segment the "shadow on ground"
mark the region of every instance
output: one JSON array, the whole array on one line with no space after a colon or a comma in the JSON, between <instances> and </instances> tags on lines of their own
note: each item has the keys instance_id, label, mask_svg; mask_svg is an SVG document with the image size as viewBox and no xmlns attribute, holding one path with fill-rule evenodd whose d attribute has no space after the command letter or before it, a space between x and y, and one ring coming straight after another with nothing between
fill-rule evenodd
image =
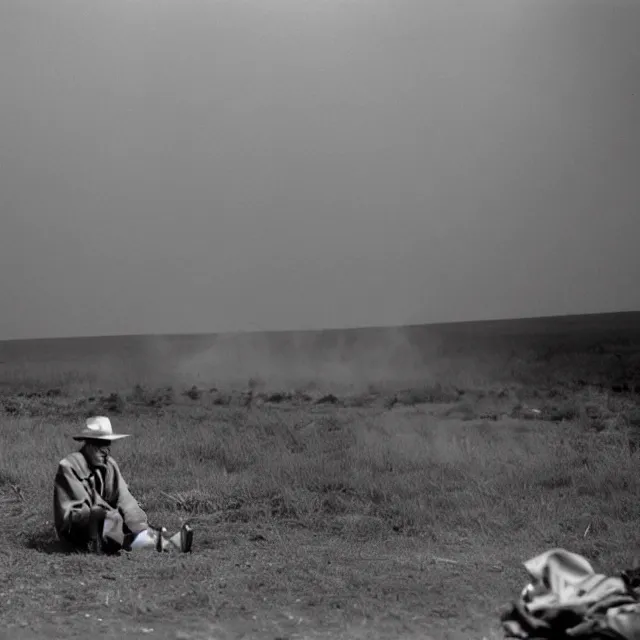
<instances>
[{"instance_id":1,"label":"shadow on ground","mask_svg":"<svg viewBox=\"0 0 640 640\"><path fill-rule=\"evenodd\" d=\"M32 533L26 536L24 543L25 548L48 554L62 554L67 555L83 553L75 549L67 543L58 539L55 533L48 531L41 530Z\"/></svg>"}]
</instances>

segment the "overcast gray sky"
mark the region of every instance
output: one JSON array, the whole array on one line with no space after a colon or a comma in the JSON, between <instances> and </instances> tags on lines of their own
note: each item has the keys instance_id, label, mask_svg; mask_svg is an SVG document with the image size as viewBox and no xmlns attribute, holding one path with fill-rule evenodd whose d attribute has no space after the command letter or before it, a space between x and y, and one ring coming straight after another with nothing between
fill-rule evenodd
<instances>
[{"instance_id":1,"label":"overcast gray sky","mask_svg":"<svg viewBox=\"0 0 640 640\"><path fill-rule=\"evenodd\" d=\"M640 2L633 0L111 0L0 0L0 338L107 334L311 328L446 321L640 309Z\"/></svg>"}]
</instances>

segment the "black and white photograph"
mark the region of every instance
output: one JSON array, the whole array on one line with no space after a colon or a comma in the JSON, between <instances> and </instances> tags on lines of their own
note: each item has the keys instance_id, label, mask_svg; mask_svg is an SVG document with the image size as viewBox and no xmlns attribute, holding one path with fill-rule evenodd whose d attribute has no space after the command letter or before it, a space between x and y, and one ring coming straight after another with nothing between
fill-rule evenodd
<instances>
[{"instance_id":1,"label":"black and white photograph","mask_svg":"<svg viewBox=\"0 0 640 640\"><path fill-rule=\"evenodd\" d=\"M640 640L640 0L0 0L0 640L65 640Z\"/></svg>"}]
</instances>

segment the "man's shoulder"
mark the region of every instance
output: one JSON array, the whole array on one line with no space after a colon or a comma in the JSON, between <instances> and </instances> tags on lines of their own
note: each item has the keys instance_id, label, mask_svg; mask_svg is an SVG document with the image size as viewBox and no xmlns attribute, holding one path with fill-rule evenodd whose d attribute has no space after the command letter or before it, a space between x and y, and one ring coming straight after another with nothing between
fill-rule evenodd
<instances>
[{"instance_id":1,"label":"man's shoulder","mask_svg":"<svg viewBox=\"0 0 640 640\"><path fill-rule=\"evenodd\" d=\"M71 470L83 475L89 473L88 465L82 453L80 451L71 453L60 460L58 466L59 470L66 471Z\"/></svg>"},{"instance_id":2,"label":"man's shoulder","mask_svg":"<svg viewBox=\"0 0 640 640\"><path fill-rule=\"evenodd\" d=\"M59 462L59 466L66 467L74 467L78 465L83 463L81 459L85 459L79 451L75 452L69 454L63 458Z\"/></svg>"},{"instance_id":3,"label":"man's shoulder","mask_svg":"<svg viewBox=\"0 0 640 640\"><path fill-rule=\"evenodd\" d=\"M122 479L122 473L117 462L113 457L109 456L106 462L106 471L107 475L115 478Z\"/></svg>"},{"instance_id":4,"label":"man's shoulder","mask_svg":"<svg viewBox=\"0 0 640 640\"><path fill-rule=\"evenodd\" d=\"M107 466L111 466L119 470L119 466L115 459L111 456L110 455L107 459L107 463L106 461Z\"/></svg>"}]
</instances>

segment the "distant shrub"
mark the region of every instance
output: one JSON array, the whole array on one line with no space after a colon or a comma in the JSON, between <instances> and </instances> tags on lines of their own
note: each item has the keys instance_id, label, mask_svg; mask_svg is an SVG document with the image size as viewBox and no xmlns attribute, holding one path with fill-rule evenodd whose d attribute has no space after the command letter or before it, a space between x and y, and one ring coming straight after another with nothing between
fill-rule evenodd
<instances>
[{"instance_id":1,"label":"distant shrub","mask_svg":"<svg viewBox=\"0 0 640 640\"><path fill-rule=\"evenodd\" d=\"M103 408L108 412L111 413L119 414L123 413L126 408L126 402L124 398L117 392L113 392L106 397L101 398Z\"/></svg>"},{"instance_id":2,"label":"distant shrub","mask_svg":"<svg viewBox=\"0 0 640 640\"><path fill-rule=\"evenodd\" d=\"M384 408L388 410L390 410L398 403L398 399L396 395L394 394L389 396L388 396L384 399L383 404Z\"/></svg>"},{"instance_id":3,"label":"distant shrub","mask_svg":"<svg viewBox=\"0 0 640 640\"><path fill-rule=\"evenodd\" d=\"M397 403L408 406L412 406L418 404L447 403L456 402L462 394L456 389L452 389L441 386L439 383L435 385L417 388L413 388L401 391L395 394Z\"/></svg>"},{"instance_id":4,"label":"distant shrub","mask_svg":"<svg viewBox=\"0 0 640 640\"><path fill-rule=\"evenodd\" d=\"M5 398L0 405L7 414L14 416L20 415L24 413L24 408L23 403L18 400L10 398Z\"/></svg>"},{"instance_id":5,"label":"distant shrub","mask_svg":"<svg viewBox=\"0 0 640 640\"><path fill-rule=\"evenodd\" d=\"M337 397L334 394L330 393L321 396L315 400L315 404L337 404L339 401Z\"/></svg>"},{"instance_id":6,"label":"distant shrub","mask_svg":"<svg viewBox=\"0 0 640 640\"><path fill-rule=\"evenodd\" d=\"M171 405L175 402L175 393L173 387L169 386L162 388L154 389L150 389L136 383L127 399L131 403L155 408L159 408Z\"/></svg>"},{"instance_id":7,"label":"distant shrub","mask_svg":"<svg viewBox=\"0 0 640 640\"><path fill-rule=\"evenodd\" d=\"M130 401L138 403L146 403L148 392L141 384L135 384L129 397Z\"/></svg>"},{"instance_id":8,"label":"distant shrub","mask_svg":"<svg viewBox=\"0 0 640 640\"><path fill-rule=\"evenodd\" d=\"M572 403L567 403L554 406L547 406L542 409L542 415L543 419L553 422L571 421L577 419L580 415L579 407Z\"/></svg>"},{"instance_id":9,"label":"distant shrub","mask_svg":"<svg viewBox=\"0 0 640 640\"><path fill-rule=\"evenodd\" d=\"M194 385L189 389L184 392L183 395L195 401L200 399L202 395L201 391L198 387Z\"/></svg>"},{"instance_id":10,"label":"distant shrub","mask_svg":"<svg viewBox=\"0 0 640 640\"><path fill-rule=\"evenodd\" d=\"M276 392L268 394L264 397L264 402L278 404L284 402L293 400L293 394L286 392Z\"/></svg>"},{"instance_id":11,"label":"distant shrub","mask_svg":"<svg viewBox=\"0 0 640 640\"><path fill-rule=\"evenodd\" d=\"M232 399L230 394L223 392L216 391L211 395L213 395L212 404L216 406L230 406Z\"/></svg>"},{"instance_id":12,"label":"distant shrub","mask_svg":"<svg viewBox=\"0 0 640 640\"><path fill-rule=\"evenodd\" d=\"M163 407L172 405L175 401L175 393L173 387L169 386L168 387L161 389L155 391L155 392L148 402L148 405L154 407Z\"/></svg>"}]
</instances>

